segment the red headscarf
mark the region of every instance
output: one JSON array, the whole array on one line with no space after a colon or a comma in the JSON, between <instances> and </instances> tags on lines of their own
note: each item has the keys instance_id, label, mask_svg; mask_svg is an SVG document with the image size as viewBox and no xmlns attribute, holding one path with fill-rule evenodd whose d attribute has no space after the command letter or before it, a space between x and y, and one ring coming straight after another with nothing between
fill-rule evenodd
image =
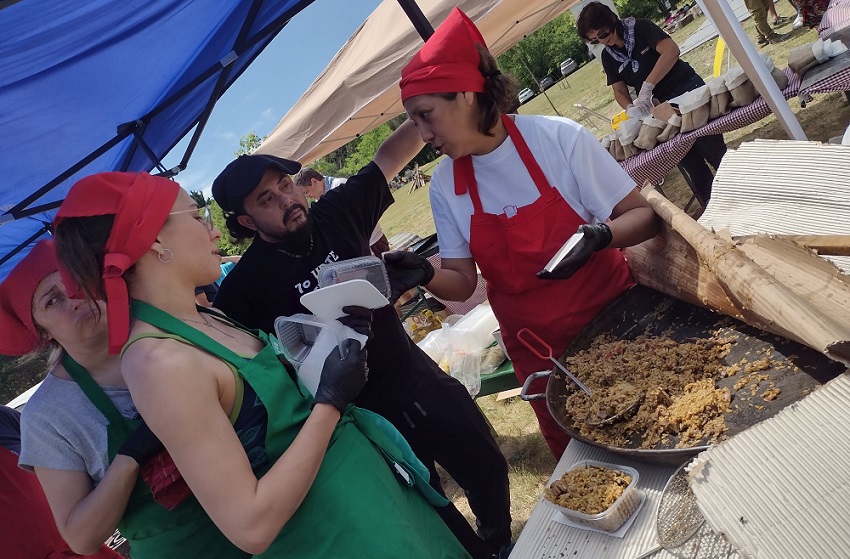
<instances>
[{"instance_id":1,"label":"red headscarf","mask_svg":"<svg viewBox=\"0 0 850 559\"><path fill-rule=\"evenodd\" d=\"M152 176L146 173L104 172L81 179L71 189L56 215L53 227L60 227L63 218L115 215L115 219L108 239L106 243L102 274L106 292L109 342L109 353L114 354L120 351L129 336L129 294L122 275L150 249L168 217L179 192L179 184L168 179Z\"/></svg>"},{"instance_id":2,"label":"red headscarf","mask_svg":"<svg viewBox=\"0 0 850 559\"><path fill-rule=\"evenodd\" d=\"M32 302L37 287L42 280L60 269L56 255L54 240L46 239L37 243L31 250L13 269L0 286L0 350L0 354L12 356L26 355L38 346L39 336L32 318Z\"/></svg>"},{"instance_id":3,"label":"red headscarf","mask_svg":"<svg viewBox=\"0 0 850 559\"><path fill-rule=\"evenodd\" d=\"M402 101L414 96L426 94L460 92L484 92L485 78L479 70L480 57L476 45L487 46L475 24L459 8L454 8L447 18L435 31L422 48L403 69L400 84Z\"/></svg>"}]
</instances>

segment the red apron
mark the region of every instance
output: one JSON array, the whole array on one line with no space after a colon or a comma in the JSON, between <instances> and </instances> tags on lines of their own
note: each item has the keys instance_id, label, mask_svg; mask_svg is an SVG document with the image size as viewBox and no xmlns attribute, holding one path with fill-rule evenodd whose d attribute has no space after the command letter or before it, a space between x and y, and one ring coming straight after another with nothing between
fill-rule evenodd
<instances>
[{"instance_id":1,"label":"red apron","mask_svg":"<svg viewBox=\"0 0 850 559\"><path fill-rule=\"evenodd\" d=\"M470 225L470 251L487 284L488 298L500 325L503 339L520 383L536 371L553 369L552 362L536 357L515 337L520 328L527 327L549 344L556 358L562 354L571 340L610 302L634 284L625 260L619 249L607 249L596 252L576 274L567 280L541 280L535 276L569 237L585 222L549 183L512 119L502 114L502 120L524 164L541 194L532 204L516 209L514 217L483 213L471 158L467 156L454 161L455 194L462 195L468 189L474 209ZM538 418L542 434L557 459L563 454L569 438L550 415L545 399L530 402ZM545 392L545 382L541 379L532 392Z\"/></svg>"}]
</instances>

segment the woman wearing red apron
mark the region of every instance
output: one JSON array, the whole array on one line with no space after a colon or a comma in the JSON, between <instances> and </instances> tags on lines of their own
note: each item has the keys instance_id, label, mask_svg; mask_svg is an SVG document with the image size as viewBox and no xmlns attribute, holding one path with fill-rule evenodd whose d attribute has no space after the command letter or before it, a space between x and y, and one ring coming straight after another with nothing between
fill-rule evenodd
<instances>
[{"instance_id":1,"label":"woman wearing red apron","mask_svg":"<svg viewBox=\"0 0 850 559\"><path fill-rule=\"evenodd\" d=\"M513 104L517 85L511 77L500 74L475 25L456 8L401 73L402 101L425 141L447 157L433 172L430 195L441 250L442 268L435 271L414 253L385 254L391 277L396 283L420 283L442 299L461 300L470 297L477 280L476 264L487 281L489 299L520 382L532 373L551 368L551 363L534 355L515 337L519 329L528 327L560 354L576 334L606 305L633 284L625 260L617 248L636 244L656 234L655 215L627 176L590 133L569 119L502 114ZM543 401L532 402L544 437L557 458L562 454L570 438L555 424ZM585 234L581 242L552 272L542 270L565 241L579 230Z\"/></svg>"}]
</instances>

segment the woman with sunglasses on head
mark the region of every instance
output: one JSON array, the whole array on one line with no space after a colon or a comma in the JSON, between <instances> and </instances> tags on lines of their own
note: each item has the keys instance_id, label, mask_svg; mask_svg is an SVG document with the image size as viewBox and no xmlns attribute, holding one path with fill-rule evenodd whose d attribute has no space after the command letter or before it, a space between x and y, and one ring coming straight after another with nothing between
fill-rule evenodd
<instances>
[{"instance_id":1,"label":"woman with sunglasses on head","mask_svg":"<svg viewBox=\"0 0 850 559\"><path fill-rule=\"evenodd\" d=\"M643 115L649 115L654 107L653 99L664 102L706 84L690 65L679 58L680 51L676 43L659 27L649 20L632 17L621 19L605 4L592 1L583 8L577 21L578 34L588 43L604 45L601 60L609 84L613 89L615 100L624 110L636 106ZM727 149L722 134L699 137L688 153L682 159L678 167L686 173L699 204L705 208L710 198L713 175L711 168L717 169ZM629 86L638 92L637 99L632 99Z\"/></svg>"},{"instance_id":2,"label":"woman with sunglasses on head","mask_svg":"<svg viewBox=\"0 0 850 559\"><path fill-rule=\"evenodd\" d=\"M327 356L315 397L304 388L275 341L260 331L248 331L217 312L195 306L194 288L219 278L218 232L201 213L190 196L172 181L142 173L101 173L76 182L57 213L55 228L59 256L89 301L107 300L109 353L122 352L121 371L139 412L170 453L192 495L173 510L194 503L200 505L223 534L239 548L261 557L348 557L354 553L373 558L418 557L469 557L434 511L431 503L445 504L422 479L422 464L405 452L405 442L376 417L349 405L366 381L365 352L354 339L345 341ZM353 306L345 322L368 336L370 313ZM165 554L184 542L162 542L160 549Z\"/></svg>"},{"instance_id":3,"label":"woman with sunglasses on head","mask_svg":"<svg viewBox=\"0 0 850 559\"><path fill-rule=\"evenodd\" d=\"M456 8L402 72L401 93L404 106L424 140L447 157L434 170L429 191L440 247L441 269L437 270L413 252L384 254L395 294L414 284L424 285L437 296L448 300L467 300L477 285L476 264L487 283L488 297L519 381L523 381L534 372L551 368L551 361L539 358L520 342L516 333L527 326L560 354L574 337L603 307L634 284L619 248L636 244L656 234L655 215L632 181L589 132L574 122L564 118L504 114L514 102L517 87L513 78L500 73L476 26ZM532 402L542 433L555 456L560 457L570 439L551 417L543 401ZM563 244L579 230L583 239L551 273L543 269Z\"/></svg>"},{"instance_id":4,"label":"woman with sunglasses on head","mask_svg":"<svg viewBox=\"0 0 850 559\"><path fill-rule=\"evenodd\" d=\"M51 370L26 405L21 422L20 466L36 473L53 515L48 520L56 526L69 547L78 553L102 557L121 557L102 546L119 524L138 478L141 464L161 450L161 443L146 429L127 431L120 445L114 436L116 427L109 422L134 425L137 414L121 375L118 357L106 354L106 322L100 318L100 306L69 298L61 278L53 240L44 240L37 243L0 284L0 355L23 356L46 351L50 353ZM114 410L111 414L103 415L89 398L94 391L105 397L97 402ZM48 545L55 540L45 537L38 545ZM28 500L34 506L40 502L37 495ZM27 522L35 531L38 523L30 518ZM20 518L27 519L27 511L19 510ZM157 517L150 520L159 523L164 519ZM65 548L68 557L76 556Z\"/></svg>"}]
</instances>

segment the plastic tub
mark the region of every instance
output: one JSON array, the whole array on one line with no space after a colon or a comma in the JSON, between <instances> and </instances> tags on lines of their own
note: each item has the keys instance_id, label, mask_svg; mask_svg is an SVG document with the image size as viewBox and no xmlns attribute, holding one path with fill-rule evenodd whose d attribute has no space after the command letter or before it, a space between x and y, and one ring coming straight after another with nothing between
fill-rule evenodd
<instances>
[{"instance_id":1,"label":"plastic tub","mask_svg":"<svg viewBox=\"0 0 850 559\"><path fill-rule=\"evenodd\" d=\"M575 523L608 532L613 532L619 529L634 513L640 505L640 495L636 488L639 476L638 472L631 467L588 460L575 463L567 472L590 466L603 467L607 469L620 471L632 477L631 481L622 494L607 510L593 515L587 514L558 505L545 498L545 503L558 510L571 521Z\"/></svg>"}]
</instances>

